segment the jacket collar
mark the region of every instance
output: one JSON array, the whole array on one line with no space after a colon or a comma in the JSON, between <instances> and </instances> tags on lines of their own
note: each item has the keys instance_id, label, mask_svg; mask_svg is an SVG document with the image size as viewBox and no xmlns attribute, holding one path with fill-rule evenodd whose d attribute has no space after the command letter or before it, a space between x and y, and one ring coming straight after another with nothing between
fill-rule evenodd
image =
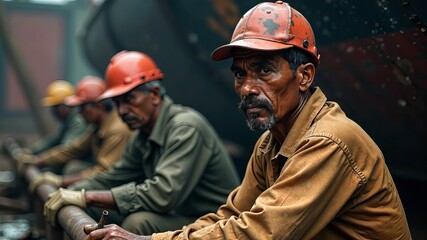
<instances>
[{"instance_id":1,"label":"jacket collar","mask_svg":"<svg viewBox=\"0 0 427 240\"><path fill-rule=\"evenodd\" d=\"M281 147L280 146L279 154L287 158L294 152L297 145L312 125L316 117L319 113L328 99L326 97L318 86L316 89L303 108L303 109L293 125ZM274 139L269 139L270 143Z\"/></svg>"},{"instance_id":2,"label":"jacket collar","mask_svg":"<svg viewBox=\"0 0 427 240\"><path fill-rule=\"evenodd\" d=\"M166 94L163 99L159 116L149 137L148 136L148 140L154 142L160 146L163 146L166 136L166 131L168 122L170 117L169 115L170 109L173 104L173 100L169 97Z\"/></svg>"}]
</instances>

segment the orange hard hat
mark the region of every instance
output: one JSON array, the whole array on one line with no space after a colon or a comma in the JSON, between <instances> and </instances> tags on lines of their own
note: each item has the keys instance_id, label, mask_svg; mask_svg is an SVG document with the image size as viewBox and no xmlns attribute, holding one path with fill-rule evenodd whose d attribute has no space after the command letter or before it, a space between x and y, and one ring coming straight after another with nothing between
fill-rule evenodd
<instances>
[{"instance_id":1,"label":"orange hard hat","mask_svg":"<svg viewBox=\"0 0 427 240\"><path fill-rule=\"evenodd\" d=\"M268 51L272 51L296 47L310 53L314 58L316 65L319 63L320 56L316 47L315 38L314 33L308 21L303 15L283 1L276 1L275 3L269 2L260 3L245 13L238 23L235 29L230 43L222 46L214 50L211 56L213 60L220 61L232 57L234 48L239 47L253 50Z\"/></svg>"},{"instance_id":2,"label":"orange hard hat","mask_svg":"<svg viewBox=\"0 0 427 240\"><path fill-rule=\"evenodd\" d=\"M161 79L163 78L163 74L152 59L147 55L143 53L135 51L121 51L112 57L110 62L106 69L105 78L107 82L107 90L97 100L109 98L121 95L144 83L155 80Z\"/></svg>"},{"instance_id":3,"label":"orange hard hat","mask_svg":"<svg viewBox=\"0 0 427 240\"><path fill-rule=\"evenodd\" d=\"M98 77L92 76L84 76L78 83L76 87L76 91L75 95L70 96L65 99L65 104L69 106L76 106L81 105L88 102L95 102L100 95L105 92L106 88L106 84L105 81Z\"/></svg>"},{"instance_id":4,"label":"orange hard hat","mask_svg":"<svg viewBox=\"0 0 427 240\"><path fill-rule=\"evenodd\" d=\"M47 86L47 92L45 97L41 100L41 104L44 106L52 106L56 105L63 104L66 98L72 95L73 95L75 90L73 85L69 82L64 80L55 80Z\"/></svg>"}]
</instances>

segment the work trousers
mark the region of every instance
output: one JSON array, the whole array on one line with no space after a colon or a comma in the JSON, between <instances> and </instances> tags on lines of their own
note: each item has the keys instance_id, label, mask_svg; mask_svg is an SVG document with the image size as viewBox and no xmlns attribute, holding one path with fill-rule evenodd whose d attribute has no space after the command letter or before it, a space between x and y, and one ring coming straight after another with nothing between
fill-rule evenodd
<instances>
[{"instance_id":1,"label":"work trousers","mask_svg":"<svg viewBox=\"0 0 427 240\"><path fill-rule=\"evenodd\" d=\"M154 233L160 232L171 231L180 229L184 226L194 222L198 217L192 217L184 216L176 214L161 214L153 212L143 211L135 212L125 216L120 214L115 210L108 210L109 214L107 218L107 224L115 224L119 225L123 228L133 233L141 235L150 235ZM87 210L88 214L96 221L100 219L103 209L98 208L94 207L89 207Z\"/></svg>"}]
</instances>

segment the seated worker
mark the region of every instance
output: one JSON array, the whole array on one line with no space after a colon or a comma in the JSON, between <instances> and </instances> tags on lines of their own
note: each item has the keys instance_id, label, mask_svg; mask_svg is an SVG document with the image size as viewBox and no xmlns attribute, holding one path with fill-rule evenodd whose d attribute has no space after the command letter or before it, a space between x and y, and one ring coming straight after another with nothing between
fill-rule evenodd
<instances>
[{"instance_id":1,"label":"seated worker","mask_svg":"<svg viewBox=\"0 0 427 240\"><path fill-rule=\"evenodd\" d=\"M219 47L212 54L213 61L233 58L231 69L234 75L235 89L241 100L239 107L246 117L249 129L265 131L256 143L241 185L230 194L225 205L221 206L216 213L207 214L181 230L153 234L152 236L138 236L113 225L92 232L85 240L104 239L154 239L317 239L322 240L353 239L412 239L399 195L380 149L361 127L348 118L337 103L328 100L319 87L312 86L319 59L312 28L303 15L282 1L274 3L261 3L248 11L237 25L230 44Z\"/></svg>"},{"instance_id":2,"label":"seated worker","mask_svg":"<svg viewBox=\"0 0 427 240\"><path fill-rule=\"evenodd\" d=\"M56 225L56 215L60 207L71 204L84 208L91 207L86 210L94 219L99 219L104 208L110 209L108 220L121 225L134 233L149 234L156 232L178 229L203 215L216 209L225 202L227 196L239 183L239 177L231 159L214 129L200 113L191 108L176 104L166 93L162 83L163 75L149 55L133 51L124 51L114 55L106 71L107 89L100 99L113 98L122 119L130 129L139 130L129 142L119 161L109 170L78 182L66 189L61 188L46 201L44 211L47 221L51 224Z\"/></svg>"},{"instance_id":3,"label":"seated worker","mask_svg":"<svg viewBox=\"0 0 427 240\"><path fill-rule=\"evenodd\" d=\"M74 94L75 90L73 85L67 81L63 80L55 80L47 86L47 92L45 97L41 100L41 104L46 107L49 107L53 116L59 123L58 128L53 132L43 137L28 147L17 153L16 158L20 160L21 163L32 162L33 158L33 154L39 154L51 148L62 145L66 145L79 138L88 130L88 126L76 108L63 104L66 98ZM53 168L49 170L61 173L62 169L60 168Z\"/></svg>"},{"instance_id":4,"label":"seated worker","mask_svg":"<svg viewBox=\"0 0 427 240\"><path fill-rule=\"evenodd\" d=\"M76 106L80 109L80 113L88 124L93 125L93 130L88 132L82 137L69 145L53 148L40 154L35 156L33 164L40 167L47 166L54 166L67 165L63 175L57 175L47 171L30 183L30 190L34 191L37 186L46 182L58 187L64 187L89 176L95 173L104 171L119 159L125 145L131 136L131 132L120 118L111 101L106 101L94 102L105 91L106 87L105 81L99 78L92 76L86 76L79 81L76 88L76 94L69 97L65 100L65 104L69 106ZM89 162L85 159L93 159Z\"/></svg>"}]
</instances>

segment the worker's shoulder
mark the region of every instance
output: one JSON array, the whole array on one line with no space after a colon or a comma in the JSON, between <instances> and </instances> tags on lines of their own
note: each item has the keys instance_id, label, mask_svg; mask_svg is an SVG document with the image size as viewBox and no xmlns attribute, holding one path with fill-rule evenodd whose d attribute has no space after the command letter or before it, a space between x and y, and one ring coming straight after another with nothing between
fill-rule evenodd
<instances>
[{"instance_id":1,"label":"worker's shoulder","mask_svg":"<svg viewBox=\"0 0 427 240\"><path fill-rule=\"evenodd\" d=\"M177 104L175 104L171 106L169 113L169 121L174 123L175 124L189 124L197 126L201 126L210 125L209 121L206 118L203 114L191 107Z\"/></svg>"},{"instance_id":2,"label":"worker's shoulder","mask_svg":"<svg viewBox=\"0 0 427 240\"><path fill-rule=\"evenodd\" d=\"M338 104L334 102L327 102L325 106L316 118L306 135L306 137L325 137L338 144L355 150L358 149L365 149L369 151L376 149L380 151L377 145L367 132L357 123L347 116Z\"/></svg>"}]
</instances>

